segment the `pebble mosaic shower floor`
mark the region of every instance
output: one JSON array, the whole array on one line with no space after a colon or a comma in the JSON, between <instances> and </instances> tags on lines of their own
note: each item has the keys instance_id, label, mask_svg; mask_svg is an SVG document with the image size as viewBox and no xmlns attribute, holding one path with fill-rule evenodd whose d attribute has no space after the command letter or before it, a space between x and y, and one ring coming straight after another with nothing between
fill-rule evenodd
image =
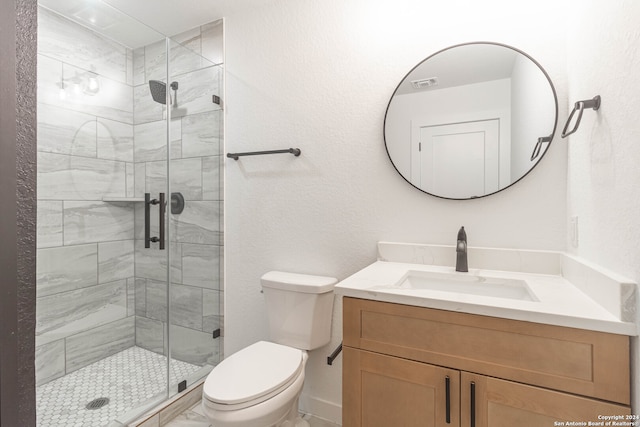
<instances>
[{"instance_id":1,"label":"pebble mosaic shower floor","mask_svg":"<svg viewBox=\"0 0 640 427\"><path fill-rule=\"evenodd\" d=\"M106 426L120 415L127 412L164 391L166 387L166 357L134 346L114 355L38 387L36 391L37 407L37 425L41 427L99 427ZM172 359L172 385L199 370L198 366ZM105 397L110 400L108 404L98 409L88 410L85 406L94 399Z\"/></svg>"}]
</instances>

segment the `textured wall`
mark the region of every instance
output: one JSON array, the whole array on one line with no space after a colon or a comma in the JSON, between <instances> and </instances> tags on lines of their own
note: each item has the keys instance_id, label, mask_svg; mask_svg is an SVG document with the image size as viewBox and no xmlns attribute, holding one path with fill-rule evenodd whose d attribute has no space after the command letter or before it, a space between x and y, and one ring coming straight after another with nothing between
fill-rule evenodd
<instances>
[{"instance_id":1,"label":"textured wall","mask_svg":"<svg viewBox=\"0 0 640 427\"><path fill-rule=\"evenodd\" d=\"M0 322L0 424L5 425L35 426L35 378L33 365L35 313L35 177L36 121L35 117L36 67L36 1L21 0L2 4L0 16L0 54L1 58L0 75L0 90L3 100L0 116L0 181L2 185L0 192L3 202L0 212L0 237L3 243L0 252L0 269L3 273L0 288L1 297Z\"/></svg>"},{"instance_id":2,"label":"textured wall","mask_svg":"<svg viewBox=\"0 0 640 427\"><path fill-rule=\"evenodd\" d=\"M566 143L557 137L540 165L514 187L488 198L468 201L449 201L430 197L409 186L396 172L387 157L382 136L383 119L388 100L399 81L416 63L442 48L462 42L485 40L508 44L527 52L548 71L562 101L566 90L564 10L554 1L529 2L485 1L424 2L415 0L385 1L380 0L272 1L227 17L225 24L227 91L225 140L228 152L300 147L302 156L279 155L226 160L225 217L226 224L225 353L230 354L259 339L267 338L265 305L259 282L260 275L271 269L346 277L375 260L376 242L382 240L451 244L460 226L465 225L471 246L561 250L565 249ZM302 406L328 418L339 418L341 397L341 359L330 368L325 358L341 340L341 306L335 305L332 343L311 353ZM561 102L560 121L567 115Z\"/></svg>"},{"instance_id":3,"label":"textured wall","mask_svg":"<svg viewBox=\"0 0 640 427\"><path fill-rule=\"evenodd\" d=\"M570 103L584 99L589 99L598 94L602 96L602 106L597 113L592 110L585 111L580 129L568 138L569 154L568 181L568 217L577 216L579 227L579 247L567 244L569 251L640 283L640 186L640 123L637 119L640 115L640 37L640 2L632 0L615 0L604 3L597 0L588 0L575 9L568 32L568 74ZM640 349L637 337L633 342L633 412L638 413L640 409Z\"/></svg>"}]
</instances>

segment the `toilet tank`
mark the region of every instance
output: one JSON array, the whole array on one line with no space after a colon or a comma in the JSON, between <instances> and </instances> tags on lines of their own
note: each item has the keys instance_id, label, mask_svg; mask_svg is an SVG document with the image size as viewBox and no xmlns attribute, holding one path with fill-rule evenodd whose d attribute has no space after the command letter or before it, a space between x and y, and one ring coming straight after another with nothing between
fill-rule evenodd
<instances>
[{"instance_id":1,"label":"toilet tank","mask_svg":"<svg viewBox=\"0 0 640 427\"><path fill-rule=\"evenodd\" d=\"M330 338L334 293L333 288L337 282L337 278L275 271L271 271L262 276L261 283L266 300L270 331L270 337L273 342L305 350L312 350L328 343Z\"/></svg>"}]
</instances>

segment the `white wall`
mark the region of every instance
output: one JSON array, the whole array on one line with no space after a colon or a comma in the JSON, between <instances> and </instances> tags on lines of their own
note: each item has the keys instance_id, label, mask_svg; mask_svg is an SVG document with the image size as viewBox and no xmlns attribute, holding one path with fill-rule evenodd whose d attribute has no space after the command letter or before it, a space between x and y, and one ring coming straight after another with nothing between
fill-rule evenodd
<instances>
[{"instance_id":1,"label":"white wall","mask_svg":"<svg viewBox=\"0 0 640 427\"><path fill-rule=\"evenodd\" d=\"M568 178L568 216L578 216L579 239L577 248L568 243L569 251L626 276L638 283L640 279L640 121L640 33L640 2L633 0L619 0L609 1L589 0L580 2L580 7L575 8L568 34L568 74L570 102L591 98L598 94L602 96L602 105L599 111L585 110L579 131L568 138L569 155ZM639 413L640 401L638 386L640 382L640 348L636 338L633 342L632 386L635 413Z\"/></svg>"},{"instance_id":2,"label":"white wall","mask_svg":"<svg viewBox=\"0 0 640 427\"><path fill-rule=\"evenodd\" d=\"M533 56L547 69L562 99L566 96L565 44L565 16L557 1L520 2L504 1L455 1L445 2L362 0L275 0L239 14L230 13L225 21L226 43L226 151L248 151L295 147L302 148L302 156L278 155L226 160L226 252L225 351L228 355L257 340L267 338L265 306L259 283L260 275L271 269L337 276L340 280L375 261L375 242L382 240L451 244L461 224L465 226L471 246L564 250L565 244L567 143L556 138L543 162L519 184L489 198L455 202L431 197L409 186L394 170L384 149L382 131L384 111L396 85L417 62L446 46L469 41L495 41L515 46ZM335 307L332 343L310 354L303 406L327 418L339 417L341 397L341 357L331 368L325 364L326 357L341 340L341 305ZM566 118L565 108L561 108L560 121Z\"/></svg>"}]
</instances>

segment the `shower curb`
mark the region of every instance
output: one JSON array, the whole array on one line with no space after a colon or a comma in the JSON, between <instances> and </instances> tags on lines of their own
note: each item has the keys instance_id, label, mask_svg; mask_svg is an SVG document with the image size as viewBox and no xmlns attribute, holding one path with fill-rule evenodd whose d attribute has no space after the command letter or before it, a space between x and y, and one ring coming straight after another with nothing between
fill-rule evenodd
<instances>
[{"instance_id":1,"label":"shower curb","mask_svg":"<svg viewBox=\"0 0 640 427\"><path fill-rule=\"evenodd\" d=\"M183 412L195 405L202 397L202 390L205 379L205 377L192 385L185 391L158 406L136 420L128 424L128 427L159 427L165 425Z\"/></svg>"}]
</instances>

